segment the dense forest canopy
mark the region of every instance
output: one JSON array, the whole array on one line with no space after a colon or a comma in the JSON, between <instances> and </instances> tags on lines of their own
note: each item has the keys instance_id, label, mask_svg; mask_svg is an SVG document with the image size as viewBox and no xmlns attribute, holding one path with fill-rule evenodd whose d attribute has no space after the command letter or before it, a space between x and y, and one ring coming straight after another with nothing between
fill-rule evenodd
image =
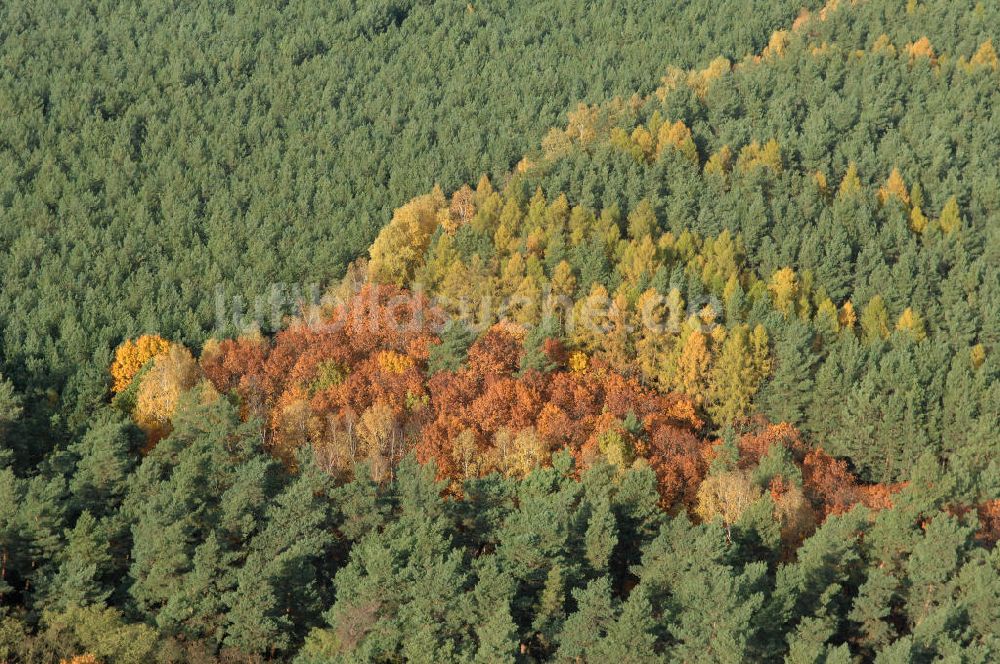
<instances>
[{"instance_id":1,"label":"dense forest canopy","mask_svg":"<svg viewBox=\"0 0 1000 664\"><path fill-rule=\"evenodd\" d=\"M3 291L0 303L5 373L33 394L55 389L61 402L54 412L77 431L104 394L103 376L88 368L106 365L119 340L147 330L199 345L216 326L216 290L252 301L268 296L274 283L328 286L365 250L394 208L438 182L450 189L486 173L499 178L575 103L652 90L666 64L698 65L706 52L738 57L757 49L798 10L799 0L729 0L725 3L620 3L610 8L579 1L543 6L530 2L307 2L199 4L144 3L9 2L0 7L2 151Z\"/></svg>"},{"instance_id":2,"label":"dense forest canopy","mask_svg":"<svg viewBox=\"0 0 1000 664\"><path fill-rule=\"evenodd\" d=\"M177 7L152 3L9 3L0 9L2 163L0 328L0 660L32 662L676 662L992 662L1000 658L1000 223L999 9L986 4L934 0L724 1L663 4L400 2Z\"/></svg>"}]
</instances>

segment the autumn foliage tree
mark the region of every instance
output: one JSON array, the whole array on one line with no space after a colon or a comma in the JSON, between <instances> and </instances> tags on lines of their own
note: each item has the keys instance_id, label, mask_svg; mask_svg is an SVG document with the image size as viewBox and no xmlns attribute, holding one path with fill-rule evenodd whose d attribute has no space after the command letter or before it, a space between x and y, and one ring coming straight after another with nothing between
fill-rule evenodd
<instances>
[{"instance_id":1,"label":"autumn foliage tree","mask_svg":"<svg viewBox=\"0 0 1000 664\"><path fill-rule=\"evenodd\" d=\"M116 394L125 390L131 383L134 378L148 361L166 352L170 345L168 341L157 335L143 335L135 339L129 339L125 341L116 349L114 361L111 367L112 389Z\"/></svg>"},{"instance_id":2,"label":"autumn foliage tree","mask_svg":"<svg viewBox=\"0 0 1000 664\"><path fill-rule=\"evenodd\" d=\"M388 225L382 230L370 249L371 259L368 266L370 275L379 281L401 285L408 283L418 262L422 257L434 229L443 221L451 224L467 215L467 204L457 202L453 211L444 211L446 201L441 191L437 188L433 193L413 200L397 210Z\"/></svg>"},{"instance_id":3,"label":"autumn foliage tree","mask_svg":"<svg viewBox=\"0 0 1000 664\"><path fill-rule=\"evenodd\" d=\"M142 376L137 395L134 416L136 423L145 431L149 445L153 445L169 432L171 419L181 396L197 383L200 373L197 363L188 349L178 344L171 344L168 350L155 358L152 368Z\"/></svg>"}]
</instances>

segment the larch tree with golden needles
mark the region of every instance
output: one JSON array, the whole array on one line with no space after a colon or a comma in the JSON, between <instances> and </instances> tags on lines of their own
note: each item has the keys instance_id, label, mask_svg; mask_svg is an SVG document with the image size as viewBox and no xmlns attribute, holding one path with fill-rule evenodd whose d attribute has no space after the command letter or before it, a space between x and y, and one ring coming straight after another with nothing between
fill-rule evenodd
<instances>
[{"instance_id":1,"label":"larch tree with golden needles","mask_svg":"<svg viewBox=\"0 0 1000 664\"><path fill-rule=\"evenodd\" d=\"M838 198L848 198L861 192L862 187L856 165L852 160L849 164L838 189Z\"/></svg>"},{"instance_id":2,"label":"larch tree with golden needles","mask_svg":"<svg viewBox=\"0 0 1000 664\"><path fill-rule=\"evenodd\" d=\"M677 361L677 368L673 379L676 390L691 397L697 403L702 403L706 396L712 359L708 346L708 338L697 326L687 332L683 339L680 355Z\"/></svg>"},{"instance_id":3,"label":"larch tree with golden needles","mask_svg":"<svg viewBox=\"0 0 1000 664\"><path fill-rule=\"evenodd\" d=\"M957 197L953 195L945 203L938 221L942 232L949 234L960 228L962 223L961 217L958 206Z\"/></svg>"},{"instance_id":4,"label":"larch tree with golden needles","mask_svg":"<svg viewBox=\"0 0 1000 664\"><path fill-rule=\"evenodd\" d=\"M894 199L906 206L910 205L910 196L906 185L898 169L894 167L889 176L885 184L879 189L878 196L880 203L884 204L889 200Z\"/></svg>"},{"instance_id":5,"label":"larch tree with golden needles","mask_svg":"<svg viewBox=\"0 0 1000 664\"><path fill-rule=\"evenodd\" d=\"M768 287L772 295L775 308L782 312L787 316L792 315L800 293L799 281L795 271L788 267L784 267L774 273L771 278Z\"/></svg>"},{"instance_id":6,"label":"larch tree with golden needles","mask_svg":"<svg viewBox=\"0 0 1000 664\"><path fill-rule=\"evenodd\" d=\"M974 68L977 67L983 67L991 69L995 71L1000 69L1000 60L990 38L983 42L969 61L969 65Z\"/></svg>"},{"instance_id":7,"label":"larch tree with golden needles","mask_svg":"<svg viewBox=\"0 0 1000 664\"><path fill-rule=\"evenodd\" d=\"M708 404L707 409L716 423L725 424L744 418L750 414L753 397L756 393L762 376L755 363L746 326L740 325L730 329L713 364L708 385ZM766 334L764 352L766 353Z\"/></svg>"},{"instance_id":8,"label":"larch tree with golden needles","mask_svg":"<svg viewBox=\"0 0 1000 664\"><path fill-rule=\"evenodd\" d=\"M927 335L925 323L922 317L910 307L907 307L902 313L897 321L895 329L905 333L910 336L913 340L918 341L925 339Z\"/></svg>"},{"instance_id":9,"label":"larch tree with golden needles","mask_svg":"<svg viewBox=\"0 0 1000 664\"><path fill-rule=\"evenodd\" d=\"M857 322L857 315L853 303L848 299L842 306L838 313L838 322L842 330L843 329L853 332Z\"/></svg>"},{"instance_id":10,"label":"larch tree with golden needles","mask_svg":"<svg viewBox=\"0 0 1000 664\"><path fill-rule=\"evenodd\" d=\"M391 221L381 231L370 249L371 258L368 265L369 275L374 281L402 285L407 284L422 259L433 232L441 219L439 212L444 211L446 218L450 219L444 196L440 189L436 188L433 193L418 197L396 210Z\"/></svg>"},{"instance_id":11,"label":"larch tree with golden needles","mask_svg":"<svg viewBox=\"0 0 1000 664\"><path fill-rule=\"evenodd\" d=\"M862 313L860 322L864 339L870 343L888 338L890 334L889 319L885 303L883 299L880 295L875 295L869 302Z\"/></svg>"}]
</instances>

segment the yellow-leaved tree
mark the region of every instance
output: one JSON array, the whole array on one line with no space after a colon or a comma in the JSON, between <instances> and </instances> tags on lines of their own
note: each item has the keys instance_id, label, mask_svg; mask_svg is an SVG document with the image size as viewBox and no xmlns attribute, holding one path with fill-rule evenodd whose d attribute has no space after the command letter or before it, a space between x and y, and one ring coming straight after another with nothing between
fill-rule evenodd
<instances>
[{"instance_id":1,"label":"yellow-leaved tree","mask_svg":"<svg viewBox=\"0 0 1000 664\"><path fill-rule=\"evenodd\" d=\"M759 365L767 362L767 339L766 332L762 326L758 326L757 336L751 341L749 328L745 325L739 325L730 329L716 358L710 373L708 385L708 411L716 422L721 424L734 422L749 415L751 411L751 402L766 372L767 367Z\"/></svg>"},{"instance_id":2,"label":"yellow-leaved tree","mask_svg":"<svg viewBox=\"0 0 1000 664\"><path fill-rule=\"evenodd\" d=\"M908 206L910 202L910 196L906 185L898 169L894 167L889 176L885 184L879 189L878 196L879 202L884 205L889 200L893 198Z\"/></svg>"},{"instance_id":3,"label":"yellow-leaved tree","mask_svg":"<svg viewBox=\"0 0 1000 664\"><path fill-rule=\"evenodd\" d=\"M710 156L703 169L705 174L713 174L719 176L723 176L731 170L732 152L728 145L723 145L718 151Z\"/></svg>"},{"instance_id":4,"label":"yellow-leaved tree","mask_svg":"<svg viewBox=\"0 0 1000 664\"><path fill-rule=\"evenodd\" d=\"M928 59L933 65L936 61L936 56L931 42L928 37L924 36L919 39L906 45L905 49L908 54L911 63L918 59L923 58Z\"/></svg>"},{"instance_id":5,"label":"yellow-leaved tree","mask_svg":"<svg viewBox=\"0 0 1000 664\"><path fill-rule=\"evenodd\" d=\"M768 168L775 172L780 172L782 168L782 157L779 143L773 138L761 145L756 139L742 149L737 160L737 171L747 172L760 168Z\"/></svg>"},{"instance_id":6,"label":"yellow-leaved tree","mask_svg":"<svg viewBox=\"0 0 1000 664\"><path fill-rule=\"evenodd\" d=\"M180 344L171 344L166 352L156 357L150 370L144 374L139 385L133 417L141 429L146 433L148 445L152 446L169 433L173 416L181 395L194 387L201 375L199 367L189 350Z\"/></svg>"},{"instance_id":7,"label":"yellow-leaved tree","mask_svg":"<svg viewBox=\"0 0 1000 664\"><path fill-rule=\"evenodd\" d=\"M883 298L879 295L874 295L862 313L860 322L862 330L863 338L868 342L872 342L888 338L890 334L888 314Z\"/></svg>"},{"instance_id":8,"label":"yellow-leaved tree","mask_svg":"<svg viewBox=\"0 0 1000 664\"><path fill-rule=\"evenodd\" d=\"M951 233L961 226L962 222L958 205L957 199L953 194L946 202L939 217L938 222L942 231L947 234Z\"/></svg>"},{"instance_id":9,"label":"yellow-leaved tree","mask_svg":"<svg viewBox=\"0 0 1000 664\"><path fill-rule=\"evenodd\" d=\"M362 445L362 449L369 462L371 476L374 481L379 482L391 478L392 466L401 445L401 430L391 407L383 401L378 401L363 412L355 430Z\"/></svg>"},{"instance_id":10,"label":"yellow-leaved tree","mask_svg":"<svg viewBox=\"0 0 1000 664\"><path fill-rule=\"evenodd\" d=\"M861 184L856 165L854 162L850 162L839 187L838 192L838 197L843 199L855 195L861 191Z\"/></svg>"},{"instance_id":11,"label":"yellow-leaved tree","mask_svg":"<svg viewBox=\"0 0 1000 664\"><path fill-rule=\"evenodd\" d=\"M789 316L794 312L794 307L799 294L799 283L797 275L790 267L785 267L776 271L772 276L767 288L771 292L775 308Z\"/></svg>"},{"instance_id":12,"label":"yellow-leaved tree","mask_svg":"<svg viewBox=\"0 0 1000 664\"><path fill-rule=\"evenodd\" d=\"M698 158L697 150L690 130L683 121L679 120L672 124L664 123L660 128L658 132L656 152L661 154L668 146L678 150L690 161L697 164Z\"/></svg>"},{"instance_id":13,"label":"yellow-leaved tree","mask_svg":"<svg viewBox=\"0 0 1000 664\"><path fill-rule=\"evenodd\" d=\"M707 393L708 380L711 363L711 356L708 346L708 338L693 324L681 346L681 351L677 361L673 387L678 391L688 395L698 404L702 403Z\"/></svg>"},{"instance_id":14,"label":"yellow-leaved tree","mask_svg":"<svg viewBox=\"0 0 1000 664\"><path fill-rule=\"evenodd\" d=\"M913 231L919 233L923 233L928 225L929 221L924 214L920 206L914 206L911 211L910 216L910 226Z\"/></svg>"},{"instance_id":15,"label":"yellow-leaved tree","mask_svg":"<svg viewBox=\"0 0 1000 664\"><path fill-rule=\"evenodd\" d=\"M987 67L994 70L1000 69L1000 61L992 43L992 39L988 39L980 45L975 54L971 58L969 63L971 67Z\"/></svg>"},{"instance_id":16,"label":"yellow-leaved tree","mask_svg":"<svg viewBox=\"0 0 1000 664\"><path fill-rule=\"evenodd\" d=\"M848 299L842 306L838 315L838 322L841 328L852 331L857 323L857 315L853 303Z\"/></svg>"},{"instance_id":17,"label":"yellow-leaved tree","mask_svg":"<svg viewBox=\"0 0 1000 664\"><path fill-rule=\"evenodd\" d=\"M396 210L391 221L377 236L370 250L371 258L368 265L369 276L373 281L406 285L412 279L414 271L421 261L429 244L431 236L440 221L451 218L445 198L440 188L435 187L432 193L417 197Z\"/></svg>"},{"instance_id":18,"label":"yellow-leaved tree","mask_svg":"<svg viewBox=\"0 0 1000 664\"><path fill-rule=\"evenodd\" d=\"M157 335L143 335L133 340L126 340L116 349L115 358L110 369L113 380L112 388L115 393L119 393L125 390L146 363L150 360L166 352L170 345L168 341Z\"/></svg>"},{"instance_id":19,"label":"yellow-leaved tree","mask_svg":"<svg viewBox=\"0 0 1000 664\"><path fill-rule=\"evenodd\" d=\"M726 473L710 476L701 483L697 492L697 505L695 511L698 517L704 521L710 521L717 516L721 517L728 533L730 526L737 522L746 510L764 494L759 487L752 482L745 471L733 471Z\"/></svg>"},{"instance_id":20,"label":"yellow-leaved tree","mask_svg":"<svg viewBox=\"0 0 1000 664\"><path fill-rule=\"evenodd\" d=\"M922 340L927 337L925 325L923 318L910 307L907 307L902 313L899 318L896 325L896 330L907 333L916 341Z\"/></svg>"}]
</instances>

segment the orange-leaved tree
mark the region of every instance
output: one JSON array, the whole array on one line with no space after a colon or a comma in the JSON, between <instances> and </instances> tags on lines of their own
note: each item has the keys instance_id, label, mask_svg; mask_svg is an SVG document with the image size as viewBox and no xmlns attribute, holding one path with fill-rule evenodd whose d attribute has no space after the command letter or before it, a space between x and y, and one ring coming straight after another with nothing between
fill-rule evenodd
<instances>
[{"instance_id":1,"label":"orange-leaved tree","mask_svg":"<svg viewBox=\"0 0 1000 664\"><path fill-rule=\"evenodd\" d=\"M166 352L169 346L169 342L158 335L150 335L146 334L134 339L127 339L116 349L115 357L110 369L113 381L112 389L116 394L124 391L147 362L152 359Z\"/></svg>"}]
</instances>

